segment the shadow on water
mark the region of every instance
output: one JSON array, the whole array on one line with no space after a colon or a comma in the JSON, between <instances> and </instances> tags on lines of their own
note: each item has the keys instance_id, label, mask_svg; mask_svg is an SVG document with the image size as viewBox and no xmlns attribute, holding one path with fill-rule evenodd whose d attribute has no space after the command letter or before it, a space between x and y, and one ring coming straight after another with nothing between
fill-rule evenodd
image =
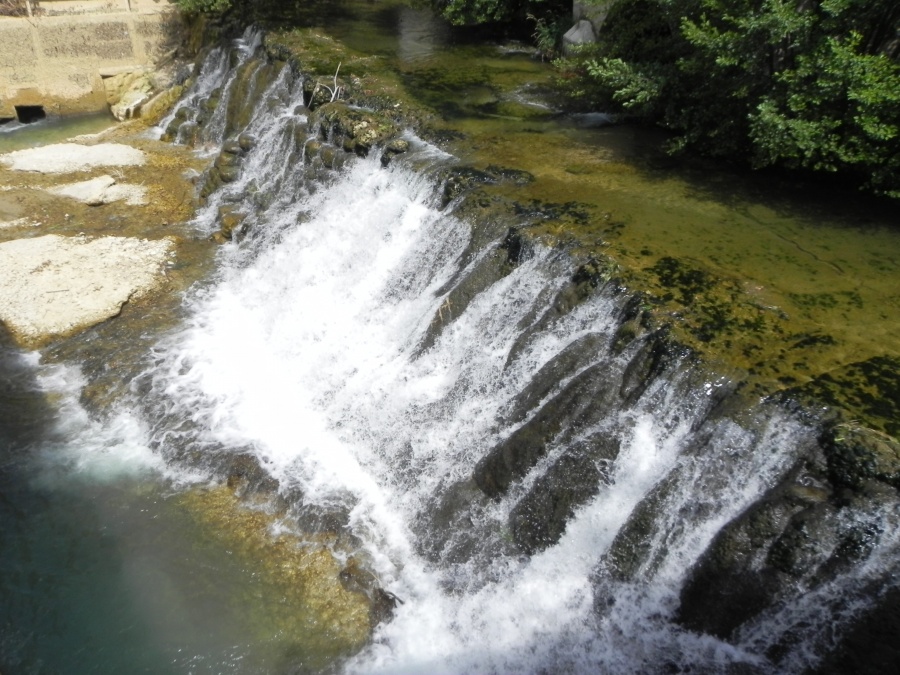
<instances>
[{"instance_id":1,"label":"shadow on water","mask_svg":"<svg viewBox=\"0 0 900 675\"><path fill-rule=\"evenodd\" d=\"M347 653L350 638L332 633L333 623L318 625L305 604L307 597L318 598L304 575L322 557L282 556L271 564L295 564L293 575L276 584L266 558L288 545L265 547L268 522L233 509L226 492L186 487L157 473L158 458L147 449L141 430L130 414L107 409L101 420L90 418L77 399L85 381L67 362L17 348L0 324L0 671L3 675L83 673L113 674L240 673L283 672L292 667L322 672ZM121 377L130 372L124 363L112 364Z\"/></svg>"},{"instance_id":2,"label":"shadow on water","mask_svg":"<svg viewBox=\"0 0 900 675\"><path fill-rule=\"evenodd\" d=\"M119 578L121 561L115 538L99 524L91 498L76 491L56 491L41 487L34 459L44 446L54 443L55 412L38 379L36 358L14 346L5 326L0 322L0 671L6 675L20 673L111 672L165 672L165 662L136 662L134 652L146 654L145 629L132 613L121 585L108 582Z\"/></svg>"}]
</instances>

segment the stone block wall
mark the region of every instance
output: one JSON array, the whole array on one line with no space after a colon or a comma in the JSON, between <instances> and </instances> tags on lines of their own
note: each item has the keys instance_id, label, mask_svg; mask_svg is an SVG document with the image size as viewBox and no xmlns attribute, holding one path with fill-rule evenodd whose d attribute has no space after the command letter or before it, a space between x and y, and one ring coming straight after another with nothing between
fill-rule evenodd
<instances>
[{"instance_id":1,"label":"stone block wall","mask_svg":"<svg viewBox=\"0 0 900 675\"><path fill-rule=\"evenodd\" d=\"M0 17L0 118L16 117L15 106L43 106L47 114L66 114L103 110L108 106L103 79L124 72L149 69L179 46L182 28L180 16L166 0L43 0L40 5L41 12L35 16L18 18Z\"/></svg>"}]
</instances>

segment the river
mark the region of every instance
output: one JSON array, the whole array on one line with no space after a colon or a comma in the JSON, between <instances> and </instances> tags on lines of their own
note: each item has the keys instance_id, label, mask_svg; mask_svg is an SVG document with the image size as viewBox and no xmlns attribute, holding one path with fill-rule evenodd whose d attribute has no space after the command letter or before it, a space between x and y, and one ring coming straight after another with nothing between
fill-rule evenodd
<instances>
[{"instance_id":1,"label":"river","mask_svg":"<svg viewBox=\"0 0 900 675\"><path fill-rule=\"evenodd\" d=\"M424 13L389 3L349 3L312 33L277 31L269 44L289 45L328 82L338 59L347 78L375 76L423 121L420 132L402 131L409 149L384 166L377 155L347 158L336 170L308 157L305 73L265 63L257 31L208 53L184 100L192 116L215 91L220 104L193 134L198 154L212 156L240 131L253 140L234 179L210 194L182 235L204 243L221 228L223 212L243 214L238 236L193 263L200 271L163 320L130 314L40 351L21 351L3 338L0 443L0 672L9 673L278 673L801 672L824 665L831 650L878 595L895 593L900 527L895 489L877 480L851 494L833 480L819 445L822 419L785 404L781 394L821 393L823 377L878 358L897 363L899 233L890 206L761 177L673 161L660 152L658 134L554 113L541 86L550 71L520 45L469 42ZM893 433L890 410L863 404L856 410Z\"/></svg>"}]
</instances>

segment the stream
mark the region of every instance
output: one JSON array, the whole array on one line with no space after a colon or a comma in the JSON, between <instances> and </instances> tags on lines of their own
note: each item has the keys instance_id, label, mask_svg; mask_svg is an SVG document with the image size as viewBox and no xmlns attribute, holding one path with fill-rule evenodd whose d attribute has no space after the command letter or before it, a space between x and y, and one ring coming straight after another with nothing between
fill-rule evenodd
<instances>
[{"instance_id":1,"label":"stream","mask_svg":"<svg viewBox=\"0 0 900 675\"><path fill-rule=\"evenodd\" d=\"M135 311L35 352L0 341L0 673L825 673L836 648L880 600L896 596L900 525L896 486L887 479L842 485L821 440L823 418L792 404L830 373L898 357L900 235L893 206L758 177L678 163L660 152L658 133L553 111L543 88L549 69L520 45L470 42L425 13L393 3L357 3L324 17L311 38L252 30L205 53L182 100L150 135L167 133L223 166L239 155L238 171L206 194L181 236L204 243L221 231L224 215L239 214L239 223L168 309L164 321ZM330 79L335 61L330 40L340 40L342 73L365 79L370 69L430 114L420 130L400 129L405 151L387 161L376 151L357 157L311 126L309 78ZM266 56L264 44L314 45L301 54L318 72L298 71ZM220 150L243 134L248 149ZM334 143L340 160L312 147ZM659 331L662 317L680 327Z\"/></svg>"}]
</instances>

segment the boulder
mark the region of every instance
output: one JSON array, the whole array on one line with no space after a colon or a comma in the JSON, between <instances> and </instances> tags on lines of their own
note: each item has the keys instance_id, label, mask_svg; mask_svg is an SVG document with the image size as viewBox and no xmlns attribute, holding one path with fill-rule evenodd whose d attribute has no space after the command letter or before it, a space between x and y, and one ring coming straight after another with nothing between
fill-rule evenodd
<instances>
[{"instance_id":1,"label":"boulder","mask_svg":"<svg viewBox=\"0 0 900 675\"><path fill-rule=\"evenodd\" d=\"M141 70L115 74L103 79L107 102L114 117L121 121L138 117L141 105L150 100L154 90L154 86L147 72Z\"/></svg>"},{"instance_id":2,"label":"boulder","mask_svg":"<svg viewBox=\"0 0 900 675\"><path fill-rule=\"evenodd\" d=\"M591 22L585 19L581 19L563 35L563 51L566 53L571 53L573 47L579 45L592 43L596 41L596 35Z\"/></svg>"},{"instance_id":3,"label":"boulder","mask_svg":"<svg viewBox=\"0 0 900 675\"><path fill-rule=\"evenodd\" d=\"M342 146L346 152L354 152L361 156L366 156L372 147L385 145L400 132L396 124L383 114L351 107L341 102L333 102L320 106L310 120L311 131L317 131L324 140L330 140Z\"/></svg>"}]
</instances>

